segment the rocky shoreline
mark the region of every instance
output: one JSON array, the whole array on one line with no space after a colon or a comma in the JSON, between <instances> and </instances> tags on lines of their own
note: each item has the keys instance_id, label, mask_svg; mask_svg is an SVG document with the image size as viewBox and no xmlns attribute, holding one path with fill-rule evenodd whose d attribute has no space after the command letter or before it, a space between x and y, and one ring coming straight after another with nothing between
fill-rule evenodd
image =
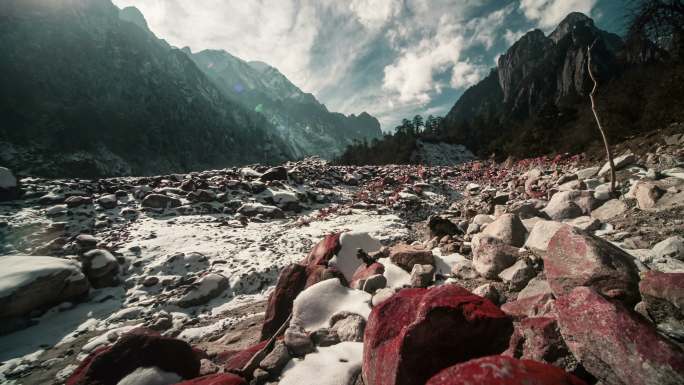
<instances>
[{"instance_id":1,"label":"rocky shoreline","mask_svg":"<svg viewBox=\"0 0 684 385\"><path fill-rule=\"evenodd\" d=\"M684 303L684 134L663 137L655 151L617 154L619 195L609 193L606 167L575 156L492 163L484 160L451 167L395 166L334 166L315 158L271 168L257 166L153 177L92 180L54 180L16 177L7 169L0 170L0 305L0 381L10 384L318 384L525 384L683 384Z\"/></svg>"}]
</instances>

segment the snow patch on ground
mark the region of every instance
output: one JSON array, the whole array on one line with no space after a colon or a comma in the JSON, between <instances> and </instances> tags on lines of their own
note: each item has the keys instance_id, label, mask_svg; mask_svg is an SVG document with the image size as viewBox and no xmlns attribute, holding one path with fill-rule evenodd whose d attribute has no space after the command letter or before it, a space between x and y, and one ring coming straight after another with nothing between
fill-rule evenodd
<instances>
[{"instance_id":1,"label":"snow patch on ground","mask_svg":"<svg viewBox=\"0 0 684 385\"><path fill-rule=\"evenodd\" d=\"M351 282L353 276L358 267L364 262L357 257L357 250L362 249L368 253L377 251L383 246L380 242L365 232L360 232L345 232L340 237L341 250L330 260L329 264L338 268L344 275L347 281Z\"/></svg>"},{"instance_id":2,"label":"snow patch on ground","mask_svg":"<svg viewBox=\"0 0 684 385\"><path fill-rule=\"evenodd\" d=\"M328 347L320 347L317 352L306 355L304 359L293 359L286 366L281 377L280 385L349 385L351 381L361 370L363 350L363 343L357 342L344 342Z\"/></svg>"},{"instance_id":3,"label":"snow patch on ground","mask_svg":"<svg viewBox=\"0 0 684 385\"><path fill-rule=\"evenodd\" d=\"M385 266L385 270L383 274L387 281L387 288L398 289L410 284L410 274L400 267L392 262L391 262L389 258L382 258L377 261Z\"/></svg>"}]
</instances>

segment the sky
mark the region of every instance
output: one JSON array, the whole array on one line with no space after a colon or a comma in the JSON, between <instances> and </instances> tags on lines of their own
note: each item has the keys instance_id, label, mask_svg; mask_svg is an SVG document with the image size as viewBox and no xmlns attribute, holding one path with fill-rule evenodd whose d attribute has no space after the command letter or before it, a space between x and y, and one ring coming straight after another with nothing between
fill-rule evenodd
<instances>
[{"instance_id":1,"label":"sky","mask_svg":"<svg viewBox=\"0 0 684 385\"><path fill-rule=\"evenodd\" d=\"M569 12L580 11L592 17L600 29L623 34L627 0L112 0L118 7L135 6L144 14L150 28L157 36L178 47L190 47L193 52L205 49L223 49L245 60L259 60L274 66L302 90L311 93L330 110L347 114L366 111L380 120L383 130L390 131L404 119L418 114L444 116L466 89L485 77L496 64L498 56L527 31L537 28L549 33Z\"/></svg>"}]
</instances>

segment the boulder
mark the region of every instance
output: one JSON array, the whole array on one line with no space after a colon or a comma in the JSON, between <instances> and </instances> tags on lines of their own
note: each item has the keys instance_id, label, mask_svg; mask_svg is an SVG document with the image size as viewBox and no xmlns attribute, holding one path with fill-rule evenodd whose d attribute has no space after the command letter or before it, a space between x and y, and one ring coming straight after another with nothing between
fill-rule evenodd
<instances>
[{"instance_id":1,"label":"boulder","mask_svg":"<svg viewBox=\"0 0 684 385\"><path fill-rule=\"evenodd\" d=\"M331 331L336 334L341 342L363 342L363 338L366 325L366 319L362 316L358 314L347 312L342 312L334 315L333 316L330 321Z\"/></svg>"},{"instance_id":2,"label":"boulder","mask_svg":"<svg viewBox=\"0 0 684 385\"><path fill-rule=\"evenodd\" d=\"M384 265L377 262L375 262L370 265L363 264L358 267L355 273L354 273L350 282L350 287L355 288L364 288L359 283L366 280L371 277L377 275L382 275L385 269Z\"/></svg>"},{"instance_id":3,"label":"boulder","mask_svg":"<svg viewBox=\"0 0 684 385\"><path fill-rule=\"evenodd\" d=\"M518 294L517 299L519 300L528 297L541 294L551 294L552 292L547 280L543 278L537 276L528 282L528 283Z\"/></svg>"},{"instance_id":4,"label":"boulder","mask_svg":"<svg viewBox=\"0 0 684 385\"><path fill-rule=\"evenodd\" d=\"M161 336L157 333L146 329L136 329L121 337L114 345L100 349L86 358L67 380L67 385L116 385L122 379L139 368L156 367L165 372L174 373L184 379L193 379L199 375L200 365L200 358L188 343L180 340Z\"/></svg>"},{"instance_id":5,"label":"boulder","mask_svg":"<svg viewBox=\"0 0 684 385\"><path fill-rule=\"evenodd\" d=\"M40 311L63 302L80 300L88 294L90 286L86 277L81 271L80 264L75 261L51 257L10 255L12 256L0 256L0 320L9 318L26 316L35 311Z\"/></svg>"},{"instance_id":6,"label":"boulder","mask_svg":"<svg viewBox=\"0 0 684 385\"><path fill-rule=\"evenodd\" d=\"M516 263L502 271L498 275L504 282L508 283L511 290L516 291L520 290L525 287L530 280L536 276L537 272L535 271L533 263L527 258L520 258Z\"/></svg>"},{"instance_id":7,"label":"boulder","mask_svg":"<svg viewBox=\"0 0 684 385\"><path fill-rule=\"evenodd\" d=\"M291 355L296 357L300 357L315 351L315 347L312 339L307 331L296 323L295 320L285 332L283 340Z\"/></svg>"},{"instance_id":8,"label":"boulder","mask_svg":"<svg viewBox=\"0 0 684 385\"><path fill-rule=\"evenodd\" d=\"M659 198L666 192L653 182L647 181L639 181L633 188L633 193L637 201L639 209L650 209L655 207Z\"/></svg>"},{"instance_id":9,"label":"boulder","mask_svg":"<svg viewBox=\"0 0 684 385\"><path fill-rule=\"evenodd\" d=\"M101 249L95 249L84 253L81 258L83 269L91 284L95 288L114 286L119 283L118 275L119 269L119 265L116 259L109 251Z\"/></svg>"},{"instance_id":10,"label":"boulder","mask_svg":"<svg viewBox=\"0 0 684 385\"><path fill-rule=\"evenodd\" d=\"M142 199L141 206L145 207L157 209L162 209L180 207L182 202L178 199L161 194L149 194Z\"/></svg>"},{"instance_id":11,"label":"boulder","mask_svg":"<svg viewBox=\"0 0 684 385\"><path fill-rule=\"evenodd\" d=\"M192 202L213 202L217 200L217 195L214 191L202 189L190 192L186 198Z\"/></svg>"},{"instance_id":12,"label":"boulder","mask_svg":"<svg viewBox=\"0 0 684 385\"><path fill-rule=\"evenodd\" d=\"M414 265L418 264L423 265L427 264L434 265L434 257L431 251L405 244L397 244L399 245L392 246L389 251L389 255L390 261L408 272L412 271Z\"/></svg>"},{"instance_id":13,"label":"boulder","mask_svg":"<svg viewBox=\"0 0 684 385\"><path fill-rule=\"evenodd\" d=\"M429 380L426 385L545 385L586 385L585 382L559 368L539 362L528 360L520 360L503 356L493 356L478 359L450 367L440 372Z\"/></svg>"},{"instance_id":14,"label":"boulder","mask_svg":"<svg viewBox=\"0 0 684 385\"><path fill-rule=\"evenodd\" d=\"M261 175L259 179L263 182L276 181L276 180L281 181L286 181L288 177L288 171L284 166L279 166L268 169L265 173Z\"/></svg>"},{"instance_id":15,"label":"boulder","mask_svg":"<svg viewBox=\"0 0 684 385\"><path fill-rule=\"evenodd\" d=\"M569 372L575 372L578 368L578 364L569 350L562 337L556 319L551 317L533 317L522 319L516 326L514 333L511 339L509 349L505 354L514 358L532 360L547 363L564 369Z\"/></svg>"},{"instance_id":16,"label":"boulder","mask_svg":"<svg viewBox=\"0 0 684 385\"><path fill-rule=\"evenodd\" d=\"M528 249L537 254L543 254L547 251L550 240L563 225L561 222L549 221L538 221L534 226L527 239L524 246Z\"/></svg>"},{"instance_id":17,"label":"boulder","mask_svg":"<svg viewBox=\"0 0 684 385\"><path fill-rule=\"evenodd\" d=\"M445 285L426 289L404 289L373 308L366 327L363 354L363 377L365 385L405 385L422 384L442 369L474 358L500 353L506 349L512 330L512 321L490 301L475 295L457 285Z\"/></svg>"},{"instance_id":18,"label":"boulder","mask_svg":"<svg viewBox=\"0 0 684 385\"><path fill-rule=\"evenodd\" d=\"M578 287L565 295L559 296L556 301L558 321L562 335L570 350L587 371L606 385L620 384L671 385L684 383L684 354L678 346L658 334L654 328L644 318L618 303L609 301L589 287Z\"/></svg>"},{"instance_id":19,"label":"boulder","mask_svg":"<svg viewBox=\"0 0 684 385\"><path fill-rule=\"evenodd\" d=\"M439 237L440 238L446 235L455 235L460 233L458 226L446 218L440 216L434 215L428 218L427 226L429 231L429 238Z\"/></svg>"},{"instance_id":20,"label":"boulder","mask_svg":"<svg viewBox=\"0 0 684 385\"><path fill-rule=\"evenodd\" d=\"M265 205L258 203L245 203L237 209L237 213L244 215L248 217L252 217L260 214L264 217L274 219L281 219L285 217L284 212L279 208L275 206Z\"/></svg>"},{"instance_id":21,"label":"boulder","mask_svg":"<svg viewBox=\"0 0 684 385\"><path fill-rule=\"evenodd\" d=\"M117 207L118 203L118 199L116 195L114 194L108 194L98 198L96 202L103 208L106 209L112 209Z\"/></svg>"},{"instance_id":22,"label":"boulder","mask_svg":"<svg viewBox=\"0 0 684 385\"><path fill-rule=\"evenodd\" d=\"M590 191L578 191L564 191L554 194L543 211L550 219L558 221L566 219L572 219L584 215L589 215L594 208L598 205L599 201L596 200Z\"/></svg>"},{"instance_id":23,"label":"boulder","mask_svg":"<svg viewBox=\"0 0 684 385\"><path fill-rule=\"evenodd\" d=\"M590 286L606 297L620 300L629 306L634 306L639 300L638 286L639 276L633 257L611 243L570 226L566 225L559 229L549 243L548 251L543 257L545 275L553 292L556 297L568 293L578 286Z\"/></svg>"},{"instance_id":24,"label":"boulder","mask_svg":"<svg viewBox=\"0 0 684 385\"><path fill-rule=\"evenodd\" d=\"M270 353L260 362L259 366L273 376L277 376L291 359L291 355L290 355L284 342L280 341L277 341L274 346Z\"/></svg>"},{"instance_id":25,"label":"boulder","mask_svg":"<svg viewBox=\"0 0 684 385\"><path fill-rule=\"evenodd\" d=\"M413 266L410 278L412 287L423 288L430 286L433 283L435 270L433 265L423 265L417 264Z\"/></svg>"},{"instance_id":26,"label":"boulder","mask_svg":"<svg viewBox=\"0 0 684 385\"><path fill-rule=\"evenodd\" d=\"M595 209L590 213L592 217L601 221L607 221L619 216L625 213L628 209L627 205L623 201L616 199L611 199L599 207Z\"/></svg>"},{"instance_id":27,"label":"boulder","mask_svg":"<svg viewBox=\"0 0 684 385\"><path fill-rule=\"evenodd\" d=\"M527 231L525 227L516 214L503 214L493 222L487 225L486 229L481 234L496 238L509 245L517 247L522 247L525 242Z\"/></svg>"},{"instance_id":28,"label":"boulder","mask_svg":"<svg viewBox=\"0 0 684 385\"><path fill-rule=\"evenodd\" d=\"M99 240L93 236L89 234L79 234L75 239L76 245L79 252L83 253L96 248Z\"/></svg>"},{"instance_id":29,"label":"boulder","mask_svg":"<svg viewBox=\"0 0 684 385\"><path fill-rule=\"evenodd\" d=\"M283 269L279 275L274 291L270 294L261 333L261 340L267 340L274 334L287 319L292 310L292 305L294 300L297 296L305 287L307 279L306 266L298 264L291 264Z\"/></svg>"},{"instance_id":30,"label":"boulder","mask_svg":"<svg viewBox=\"0 0 684 385\"><path fill-rule=\"evenodd\" d=\"M501 306L501 310L508 315L515 319L522 319L528 317L547 317L555 315L555 302L552 293L545 293L543 294L538 294L521 298L515 301L507 302Z\"/></svg>"},{"instance_id":31,"label":"boulder","mask_svg":"<svg viewBox=\"0 0 684 385\"><path fill-rule=\"evenodd\" d=\"M473 266L478 273L484 278L493 279L502 271L515 263L518 257L518 248L508 245L496 238L489 236L482 236L478 235L473 240Z\"/></svg>"},{"instance_id":32,"label":"boulder","mask_svg":"<svg viewBox=\"0 0 684 385\"><path fill-rule=\"evenodd\" d=\"M627 166L636 162L636 156L631 153L627 153L620 156L614 158L614 162L615 170L619 170ZM599 171L598 176L600 177L609 173L610 171L610 165L607 161Z\"/></svg>"},{"instance_id":33,"label":"boulder","mask_svg":"<svg viewBox=\"0 0 684 385\"><path fill-rule=\"evenodd\" d=\"M585 231L592 231L599 230L602 224L600 219L594 218L587 216L582 216L565 222L568 224L578 228Z\"/></svg>"},{"instance_id":34,"label":"boulder","mask_svg":"<svg viewBox=\"0 0 684 385\"><path fill-rule=\"evenodd\" d=\"M662 241L656 244L653 248L653 256L658 259L663 258L673 258L684 262L684 237L680 236L673 236Z\"/></svg>"},{"instance_id":35,"label":"boulder","mask_svg":"<svg viewBox=\"0 0 684 385\"><path fill-rule=\"evenodd\" d=\"M655 271L648 271L642 275L642 279L639 283L639 290L645 299L650 298L667 301L677 307L680 311L684 310L684 273L663 273Z\"/></svg>"},{"instance_id":36,"label":"boulder","mask_svg":"<svg viewBox=\"0 0 684 385\"><path fill-rule=\"evenodd\" d=\"M490 300L495 304L499 304L501 297L499 291L493 283L486 283L475 288L472 292L476 295Z\"/></svg>"},{"instance_id":37,"label":"boulder","mask_svg":"<svg viewBox=\"0 0 684 385\"><path fill-rule=\"evenodd\" d=\"M66 198L64 202L67 206L69 208L74 208L86 205L88 205L92 204L92 198L84 196L71 196L67 198Z\"/></svg>"},{"instance_id":38,"label":"boulder","mask_svg":"<svg viewBox=\"0 0 684 385\"><path fill-rule=\"evenodd\" d=\"M374 294L378 290L385 288L387 285L387 278L383 275L377 274L367 278L367 279L363 281L363 285L362 290L370 294ZM430 266L428 265L421 265L424 266Z\"/></svg>"},{"instance_id":39,"label":"boulder","mask_svg":"<svg viewBox=\"0 0 684 385\"><path fill-rule=\"evenodd\" d=\"M188 291L172 301L179 306L184 308L206 304L206 303L222 294L229 286L229 279L222 275L215 273L209 273L202 277L197 284L193 285Z\"/></svg>"}]
</instances>

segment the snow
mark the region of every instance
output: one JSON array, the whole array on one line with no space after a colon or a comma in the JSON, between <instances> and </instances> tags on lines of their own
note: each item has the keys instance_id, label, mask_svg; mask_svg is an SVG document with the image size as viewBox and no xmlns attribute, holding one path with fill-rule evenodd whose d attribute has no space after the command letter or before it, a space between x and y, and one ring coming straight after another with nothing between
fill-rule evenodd
<instances>
[{"instance_id":1,"label":"snow","mask_svg":"<svg viewBox=\"0 0 684 385\"><path fill-rule=\"evenodd\" d=\"M443 275L450 275L452 268L456 263L467 259L462 255L455 253L443 256L442 256L439 248L435 248L437 249L432 250L434 256L435 262L435 273Z\"/></svg>"},{"instance_id":2,"label":"snow","mask_svg":"<svg viewBox=\"0 0 684 385\"><path fill-rule=\"evenodd\" d=\"M356 270L364 262L357 257L357 250L362 249L367 252L374 252L379 250L382 246L378 240L372 237L366 232L360 232L345 232L340 237L341 250L329 261L329 265L337 267L344 275L348 282L350 282Z\"/></svg>"},{"instance_id":3,"label":"snow","mask_svg":"<svg viewBox=\"0 0 684 385\"><path fill-rule=\"evenodd\" d=\"M363 343L357 342L343 342L341 343L327 347L320 347L317 352L306 355L303 360L295 359L291 360L285 367L281 376L280 385L349 385L351 381L361 370L363 350Z\"/></svg>"},{"instance_id":4,"label":"snow","mask_svg":"<svg viewBox=\"0 0 684 385\"><path fill-rule=\"evenodd\" d=\"M344 311L358 314L366 318L370 313L371 309L370 305L371 295L365 292L344 287L338 279L329 279L311 286L299 294L294 302L293 309L293 323L298 325L309 331L313 331L329 326L329 321L333 315Z\"/></svg>"},{"instance_id":5,"label":"snow","mask_svg":"<svg viewBox=\"0 0 684 385\"><path fill-rule=\"evenodd\" d=\"M382 258L377 261L385 266L385 270L383 274L387 281L387 287L395 289L401 288L405 285L410 285L410 274L400 267L389 260L389 258Z\"/></svg>"},{"instance_id":6,"label":"snow","mask_svg":"<svg viewBox=\"0 0 684 385\"><path fill-rule=\"evenodd\" d=\"M122 379L116 385L169 385L176 384L184 379L175 373L166 372L156 367L150 367L146 368L139 368Z\"/></svg>"},{"instance_id":7,"label":"snow","mask_svg":"<svg viewBox=\"0 0 684 385\"><path fill-rule=\"evenodd\" d=\"M66 270L70 272L70 276L66 279L75 280L79 280L85 278L80 269L80 264L75 261L51 257L29 256L5 256L0 258L0 298L9 296L16 290L29 284L37 279L57 274Z\"/></svg>"},{"instance_id":8,"label":"snow","mask_svg":"<svg viewBox=\"0 0 684 385\"><path fill-rule=\"evenodd\" d=\"M10 170L4 167L0 167L0 188L9 189L7 188L12 188L17 186L17 180Z\"/></svg>"}]
</instances>

